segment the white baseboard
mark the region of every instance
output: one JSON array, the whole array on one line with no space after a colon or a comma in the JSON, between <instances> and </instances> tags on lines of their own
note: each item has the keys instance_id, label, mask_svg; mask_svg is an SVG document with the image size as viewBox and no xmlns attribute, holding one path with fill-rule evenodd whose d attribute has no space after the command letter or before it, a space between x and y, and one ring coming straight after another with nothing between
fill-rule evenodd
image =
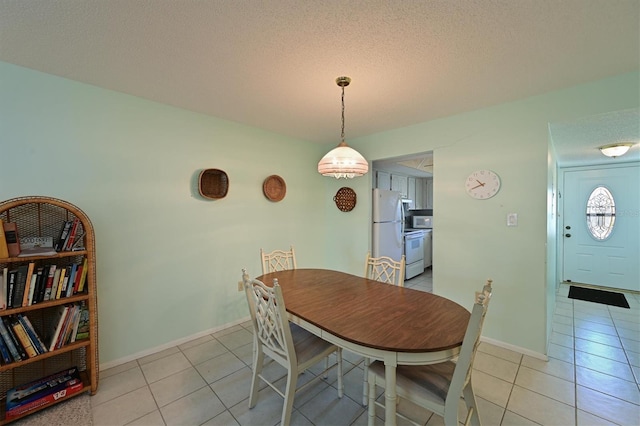
<instances>
[{"instance_id":1,"label":"white baseboard","mask_svg":"<svg viewBox=\"0 0 640 426\"><path fill-rule=\"evenodd\" d=\"M480 340L487 343L516 352L539 359L544 361L548 361L548 356L528 349L513 345L500 341L494 339L488 338L481 336Z\"/></svg>"},{"instance_id":2,"label":"white baseboard","mask_svg":"<svg viewBox=\"0 0 640 426\"><path fill-rule=\"evenodd\" d=\"M204 336L212 334L248 321L251 318L248 316L227 324L197 333L193 335L175 340L171 342L133 354L128 356L104 363L101 363L99 367L99 371L103 371L110 368L115 367L140 358L157 353L175 346L177 346Z\"/></svg>"}]
</instances>

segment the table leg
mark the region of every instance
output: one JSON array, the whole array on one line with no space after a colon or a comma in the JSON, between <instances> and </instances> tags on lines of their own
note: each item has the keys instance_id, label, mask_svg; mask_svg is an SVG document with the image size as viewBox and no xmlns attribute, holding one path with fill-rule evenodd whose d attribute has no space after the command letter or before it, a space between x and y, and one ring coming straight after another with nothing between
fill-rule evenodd
<instances>
[{"instance_id":1,"label":"table leg","mask_svg":"<svg viewBox=\"0 0 640 426\"><path fill-rule=\"evenodd\" d=\"M396 369L397 361L395 357L385 357L385 426L396 426L396 402L397 398L396 391Z\"/></svg>"}]
</instances>

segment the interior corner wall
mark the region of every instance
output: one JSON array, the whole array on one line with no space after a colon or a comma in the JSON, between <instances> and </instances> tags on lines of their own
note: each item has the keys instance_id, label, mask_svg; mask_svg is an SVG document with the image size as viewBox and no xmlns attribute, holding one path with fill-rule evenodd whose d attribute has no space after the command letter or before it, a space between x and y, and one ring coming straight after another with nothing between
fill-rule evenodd
<instances>
[{"instance_id":1,"label":"interior corner wall","mask_svg":"<svg viewBox=\"0 0 640 426\"><path fill-rule=\"evenodd\" d=\"M452 299L470 309L475 291L480 289L486 279L494 279L494 293L483 333L486 337L539 354L546 354L549 314L547 308L549 295L556 283L547 263L552 252L548 252L548 245L555 236L549 234L548 223L552 218L549 199L551 168L555 168L554 160L549 161L548 123L575 119L596 114L638 107L639 73L633 72L521 100L351 140L350 144L370 160L374 160L428 151L434 151L434 178L433 285L435 293ZM469 197L464 188L465 179L472 171L489 168L500 176L502 187L496 196L487 200L476 200ZM518 226L507 227L507 213L518 213ZM368 218L362 215L361 221L366 222Z\"/></svg>"},{"instance_id":2,"label":"interior corner wall","mask_svg":"<svg viewBox=\"0 0 640 426\"><path fill-rule=\"evenodd\" d=\"M295 246L300 267L325 265L326 190L327 180L315 171L323 147L283 136L0 62L0 200L35 194L63 199L79 206L92 220L96 235L99 336L100 360L107 364L249 316L244 293L237 290L242 268L247 268L251 276L261 275L259 251ZM230 177L227 197L207 201L197 193L197 176L205 168L223 169ZM262 185L266 176L279 174L287 184L286 196L281 202L271 202L263 194Z\"/></svg>"}]
</instances>

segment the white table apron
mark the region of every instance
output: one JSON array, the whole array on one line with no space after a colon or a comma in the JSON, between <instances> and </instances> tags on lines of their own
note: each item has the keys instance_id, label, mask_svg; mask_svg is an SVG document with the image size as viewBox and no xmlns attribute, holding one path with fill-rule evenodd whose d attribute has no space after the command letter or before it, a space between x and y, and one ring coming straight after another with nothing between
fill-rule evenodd
<instances>
[{"instance_id":1,"label":"white table apron","mask_svg":"<svg viewBox=\"0 0 640 426\"><path fill-rule=\"evenodd\" d=\"M399 365L419 365L439 363L452 359L458 355L460 351L460 347L441 351L431 352L401 352L377 349L361 345L345 340L302 319L288 312L290 321L302 327L321 338L344 349L351 351L359 355L373 359L383 361L385 365L385 426L396 426L396 367Z\"/></svg>"}]
</instances>

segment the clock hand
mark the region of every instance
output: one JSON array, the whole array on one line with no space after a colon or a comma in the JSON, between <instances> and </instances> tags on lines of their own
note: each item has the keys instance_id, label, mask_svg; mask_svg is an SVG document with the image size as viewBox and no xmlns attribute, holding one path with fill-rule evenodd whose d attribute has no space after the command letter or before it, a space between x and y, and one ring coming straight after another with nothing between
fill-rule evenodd
<instances>
[{"instance_id":1,"label":"clock hand","mask_svg":"<svg viewBox=\"0 0 640 426\"><path fill-rule=\"evenodd\" d=\"M479 186L483 186L486 184L482 182L480 182L480 181L476 179L476 180L479 184Z\"/></svg>"},{"instance_id":2,"label":"clock hand","mask_svg":"<svg viewBox=\"0 0 640 426\"><path fill-rule=\"evenodd\" d=\"M471 190L484 186L484 184L482 183L480 184L475 186L469 189L471 189Z\"/></svg>"}]
</instances>

